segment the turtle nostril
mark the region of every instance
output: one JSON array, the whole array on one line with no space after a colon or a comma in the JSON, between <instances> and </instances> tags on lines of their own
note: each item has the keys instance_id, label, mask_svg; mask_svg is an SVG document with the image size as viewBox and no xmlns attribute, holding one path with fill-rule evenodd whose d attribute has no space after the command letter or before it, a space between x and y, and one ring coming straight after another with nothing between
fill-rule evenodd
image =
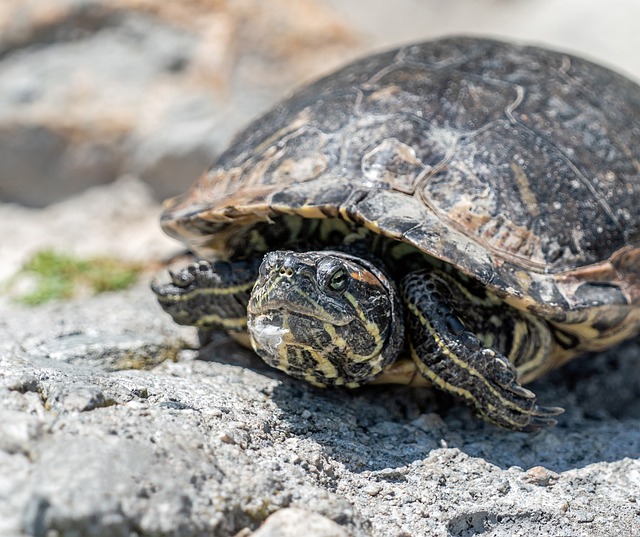
<instances>
[{"instance_id":1,"label":"turtle nostril","mask_svg":"<svg viewBox=\"0 0 640 537\"><path fill-rule=\"evenodd\" d=\"M289 277L293 275L294 272L292 268L290 267L286 267L282 266L284 267L280 267L279 272L280 275Z\"/></svg>"},{"instance_id":2,"label":"turtle nostril","mask_svg":"<svg viewBox=\"0 0 640 537\"><path fill-rule=\"evenodd\" d=\"M265 277L269 274L291 277L296 273L304 269L304 264L302 264L295 253L287 251L278 251L274 252L270 252L264 256L260 269L260 273Z\"/></svg>"}]
</instances>

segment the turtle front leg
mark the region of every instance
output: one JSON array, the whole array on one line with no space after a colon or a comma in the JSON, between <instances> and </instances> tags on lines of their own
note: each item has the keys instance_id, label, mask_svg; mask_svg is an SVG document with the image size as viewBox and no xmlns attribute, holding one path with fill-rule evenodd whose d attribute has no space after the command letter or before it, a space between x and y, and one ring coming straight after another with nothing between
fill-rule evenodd
<instances>
[{"instance_id":1,"label":"turtle front leg","mask_svg":"<svg viewBox=\"0 0 640 537\"><path fill-rule=\"evenodd\" d=\"M562 408L537 406L535 394L520 385L516 368L506 355L515 363L525 364L534 360L542 362L550 355L552 342L546 324L529 322L525 314L515 322L508 322L506 316L518 313L505 305L494 301L479 288L480 296L450 276L435 270L426 270L409 274L402 281L402 291L406 312L407 335L409 339L411 355L420 373L440 389L462 399L473 407L478 414L488 421L505 428L530 432L557 423L552 417L562 412ZM515 355L507 348L497 349L514 346ZM487 341L494 342L489 348Z\"/></svg>"},{"instance_id":2,"label":"turtle front leg","mask_svg":"<svg viewBox=\"0 0 640 537\"><path fill-rule=\"evenodd\" d=\"M195 326L199 328L201 339L213 330L222 330L234 332L246 331L247 321L247 306L253 286L257 278L261 258L249 261L236 261L232 262L220 261L213 262L203 261L194 262L177 272L170 272L171 282L164 284L152 283L152 289L155 293L161 306L178 324Z\"/></svg>"}]
</instances>

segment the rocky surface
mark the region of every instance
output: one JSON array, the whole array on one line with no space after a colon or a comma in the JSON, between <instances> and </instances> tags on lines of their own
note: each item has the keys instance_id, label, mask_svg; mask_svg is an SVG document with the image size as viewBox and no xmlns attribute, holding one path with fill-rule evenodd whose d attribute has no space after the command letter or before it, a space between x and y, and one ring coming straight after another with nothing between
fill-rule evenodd
<instances>
[{"instance_id":1,"label":"rocky surface","mask_svg":"<svg viewBox=\"0 0 640 537\"><path fill-rule=\"evenodd\" d=\"M369 387L357 391L317 390L271 370L250 353L223 336L198 351L194 331L174 325L157 305L148 287L149 275L129 291L28 308L0 296L0 533L8 537L75 535L107 536L296 535L406 536L425 535L468 537L473 535L636 536L640 518L640 340L602 354L580 360L534 385L542 403L566 407L557 427L532 435L506 432L478 421L463 407L423 389ZM0 205L0 217L13 225L7 265L16 267L26 252L43 246L41 230L48 225L57 249L82 255L104 250L125 258L157 259L169 256L176 246L163 238L156 223L158 210L143 183L130 179L88 192L40 211Z\"/></svg>"},{"instance_id":2,"label":"rocky surface","mask_svg":"<svg viewBox=\"0 0 640 537\"><path fill-rule=\"evenodd\" d=\"M0 204L0 221L2 225L0 233L0 282L7 280L36 252L48 248L78 256L88 257L104 255L131 261L157 263L181 250L181 246L160 232L159 218L160 208L149 187L140 180L132 176L126 176L109 185L91 188L72 198L58 202L42 209L29 208L14 204Z\"/></svg>"},{"instance_id":3,"label":"rocky surface","mask_svg":"<svg viewBox=\"0 0 640 537\"><path fill-rule=\"evenodd\" d=\"M119 536L158 535L254 535L370 535L505 536L543 534L553 536L635 536L640 525L640 340L594 358L583 359L533 386L543 402L567 407L557 427L532 435L502 431L476 420L466 409L421 389L370 387L353 392L316 390L267 368L250 353L222 336L200 352L192 349L195 334L169 323L144 283L127 292L32 308L3 305L0 311L0 495L0 535L9 537L65 535Z\"/></svg>"},{"instance_id":4,"label":"rocky surface","mask_svg":"<svg viewBox=\"0 0 640 537\"><path fill-rule=\"evenodd\" d=\"M110 254L147 263L150 272L130 291L26 308L0 294L0 533L1 537L112 536L438 536L448 537L542 535L569 537L638 536L640 529L640 340L573 363L533 385L542 403L566 407L557 427L532 435L502 431L476 420L465 407L423 389L369 387L354 391L320 391L273 371L224 336L198 351L194 332L172 324L155 303L147 284L152 272L180 248L160 234L156 198L190 181L242 123L297 83L368 47L383 46L449 32L475 31L552 43L597 57L638 76L638 2L619 0L615 8L590 0L482 1L399 0L392 3L321 1L193 0L171 3L142 0L7 0L0 4L0 197L39 206L132 171L155 189L130 176L39 210L0 204L0 282L13 274L30 254L46 246L80 255Z\"/></svg>"}]
</instances>

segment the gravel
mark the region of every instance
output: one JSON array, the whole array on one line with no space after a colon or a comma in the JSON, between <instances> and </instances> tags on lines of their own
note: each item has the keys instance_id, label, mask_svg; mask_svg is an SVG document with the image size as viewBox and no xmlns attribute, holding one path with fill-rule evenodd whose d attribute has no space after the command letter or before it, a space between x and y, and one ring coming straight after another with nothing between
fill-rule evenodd
<instances>
[{"instance_id":1,"label":"gravel","mask_svg":"<svg viewBox=\"0 0 640 537\"><path fill-rule=\"evenodd\" d=\"M222 335L202 350L195 350L195 333L172 324L155 303L145 282L128 291L31 308L0 305L0 523L0 535L11 537L68 535L123 536L279 535L368 535L505 536L543 534L553 536L635 536L640 525L640 341L631 342L604 354L579 360L533 385L542 402L567 407L557 427L532 435L503 431L475 419L466 408L425 389L369 387L354 391L314 389L268 368L252 354Z\"/></svg>"}]
</instances>

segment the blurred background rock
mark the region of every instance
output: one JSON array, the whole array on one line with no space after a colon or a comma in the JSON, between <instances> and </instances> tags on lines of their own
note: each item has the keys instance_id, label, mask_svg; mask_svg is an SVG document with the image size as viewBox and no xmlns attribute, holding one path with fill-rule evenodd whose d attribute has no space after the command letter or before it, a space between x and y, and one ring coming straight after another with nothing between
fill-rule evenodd
<instances>
[{"instance_id":1,"label":"blurred background rock","mask_svg":"<svg viewBox=\"0 0 640 537\"><path fill-rule=\"evenodd\" d=\"M640 34L636 28L640 15L640 2L633 0L397 0L179 0L1 0L0 5L0 200L41 208L96 185L108 184L125 175L136 176L149 185L156 200L179 192L192 182L226 145L234 132L297 86L349 60L373 50L454 33L481 34L549 45L590 57L640 80Z\"/></svg>"},{"instance_id":2,"label":"blurred background rock","mask_svg":"<svg viewBox=\"0 0 640 537\"><path fill-rule=\"evenodd\" d=\"M357 42L351 31L330 9L314 0L189 0L177 2L142 0L3 0L0 16L0 194L1 198L31 206L44 206L93 185L110 182L125 173L132 173L150 184L160 198L177 192L201 173L238 126L269 105L281 91L340 59Z\"/></svg>"}]
</instances>

